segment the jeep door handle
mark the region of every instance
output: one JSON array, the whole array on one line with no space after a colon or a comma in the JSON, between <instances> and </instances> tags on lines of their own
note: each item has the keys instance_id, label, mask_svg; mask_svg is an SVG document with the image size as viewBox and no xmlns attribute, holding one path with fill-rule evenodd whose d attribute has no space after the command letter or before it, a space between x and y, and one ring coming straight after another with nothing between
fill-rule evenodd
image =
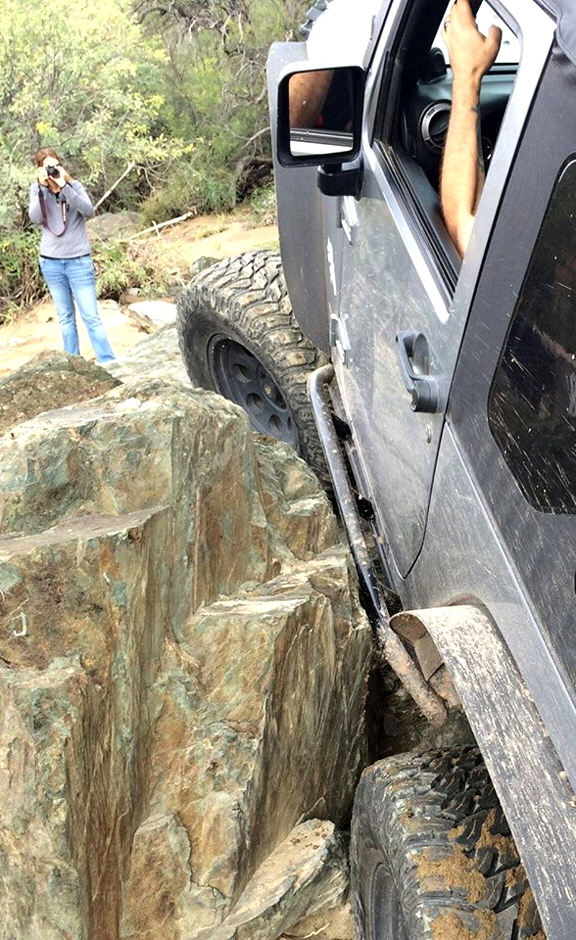
<instances>
[{"instance_id":1,"label":"jeep door handle","mask_svg":"<svg viewBox=\"0 0 576 940\"><path fill-rule=\"evenodd\" d=\"M413 411L433 413L438 410L439 402L439 387L437 379L429 374L430 362L430 355L428 343L425 336L421 332L403 331L396 335L396 346L400 369L404 385L411 396L411 407Z\"/></svg>"}]
</instances>

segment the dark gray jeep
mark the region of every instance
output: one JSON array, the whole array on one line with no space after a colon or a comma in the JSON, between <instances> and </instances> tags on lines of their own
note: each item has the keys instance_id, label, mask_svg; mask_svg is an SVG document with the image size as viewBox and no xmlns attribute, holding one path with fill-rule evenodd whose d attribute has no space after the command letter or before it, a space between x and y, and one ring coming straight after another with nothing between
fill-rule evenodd
<instances>
[{"instance_id":1,"label":"dark gray jeep","mask_svg":"<svg viewBox=\"0 0 576 940\"><path fill-rule=\"evenodd\" d=\"M353 900L358 938L389 940L576 940L576 7L573 0L488 0L477 15L500 22L505 36L497 62L483 80L480 111L487 178L463 262L449 240L439 209L438 178L451 101L451 69L439 37L447 0L320 0L310 13L307 42L278 44L271 49L268 68L282 258L265 251L218 264L198 276L180 301L181 346L192 379L244 405L255 427L289 442L331 482L358 566L379 649L433 727L440 729L454 709L462 711L474 735L471 744L386 758L367 770L358 787L352 830ZM331 81L319 118L290 127L291 88L310 70Z\"/></svg>"}]
</instances>

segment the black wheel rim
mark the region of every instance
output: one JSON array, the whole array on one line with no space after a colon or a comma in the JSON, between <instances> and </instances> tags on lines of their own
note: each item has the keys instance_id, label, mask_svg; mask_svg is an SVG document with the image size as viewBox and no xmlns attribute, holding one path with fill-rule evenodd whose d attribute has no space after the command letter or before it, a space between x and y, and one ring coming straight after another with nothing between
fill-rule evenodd
<instances>
[{"instance_id":1,"label":"black wheel rim","mask_svg":"<svg viewBox=\"0 0 576 940\"><path fill-rule=\"evenodd\" d=\"M372 940L409 940L402 908L401 900L391 873L385 865L381 864L374 870L370 896L370 908L368 914L370 922L370 931L367 936Z\"/></svg>"},{"instance_id":2,"label":"black wheel rim","mask_svg":"<svg viewBox=\"0 0 576 940\"><path fill-rule=\"evenodd\" d=\"M212 374L217 388L220 393L243 408L249 417L252 427L257 431L274 437L298 449L298 440L295 422L282 394L275 381L259 360L244 346L224 336L216 336L210 340L208 352Z\"/></svg>"}]
</instances>

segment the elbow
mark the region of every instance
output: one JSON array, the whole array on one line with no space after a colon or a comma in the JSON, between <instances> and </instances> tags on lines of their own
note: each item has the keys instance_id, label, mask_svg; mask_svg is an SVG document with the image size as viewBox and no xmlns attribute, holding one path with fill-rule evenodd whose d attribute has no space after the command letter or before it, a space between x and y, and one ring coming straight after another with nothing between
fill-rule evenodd
<instances>
[{"instance_id":1,"label":"elbow","mask_svg":"<svg viewBox=\"0 0 576 940\"><path fill-rule=\"evenodd\" d=\"M469 242L474 219L474 215L470 213L462 213L452 212L444 207L442 211L445 225L451 240L456 248L461 258L464 256Z\"/></svg>"},{"instance_id":2,"label":"elbow","mask_svg":"<svg viewBox=\"0 0 576 940\"><path fill-rule=\"evenodd\" d=\"M84 193L81 199L77 200L77 209L85 219L89 219L95 216L95 208L90 198Z\"/></svg>"},{"instance_id":3,"label":"elbow","mask_svg":"<svg viewBox=\"0 0 576 940\"><path fill-rule=\"evenodd\" d=\"M474 220L474 215L468 215L464 218L460 219L454 234L454 243L461 258L463 258L466 252L469 243Z\"/></svg>"}]
</instances>

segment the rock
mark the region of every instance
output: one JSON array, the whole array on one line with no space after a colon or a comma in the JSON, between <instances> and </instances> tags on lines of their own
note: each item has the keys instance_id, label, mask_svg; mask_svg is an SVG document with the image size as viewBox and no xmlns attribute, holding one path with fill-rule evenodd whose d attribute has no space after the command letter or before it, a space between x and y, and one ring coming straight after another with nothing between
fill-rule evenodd
<instances>
[{"instance_id":1,"label":"rock","mask_svg":"<svg viewBox=\"0 0 576 940\"><path fill-rule=\"evenodd\" d=\"M371 643L348 552L338 544L334 516L311 471L284 445L254 438L240 409L218 396L168 379L131 379L96 400L37 415L0 438L0 822L2 939L189 940L224 923L267 858L301 821L316 818L345 826L363 757L363 697ZM297 890L288 873L276 901L258 915L260 936L275 940L275 926L318 914L314 887L333 869L338 892L345 892L343 869L328 861L340 838L327 832L324 848L306 856L310 880Z\"/></svg>"},{"instance_id":2,"label":"rock","mask_svg":"<svg viewBox=\"0 0 576 940\"><path fill-rule=\"evenodd\" d=\"M350 901L349 900L333 908L324 908L316 913L307 915L304 919L291 927L289 935L290 940L330 940L354 940L356 935Z\"/></svg>"},{"instance_id":3,"label":"rock","mask_svg":"<svg viewBox=\"0 0 576 940\"><path fill-rule=\"evenodd\" d=\"M23 366L0 380L0 435L17 424L27 420L42 412L100 396L120 383L114 378L105 369L82 358L62 352L50 352L38 355Z\"/></svg>"},{"instance_id":4,"label":"rock","mask_svg":"<svg viewBox=\"0 0 576 940\"><path fill-rule=\"evenodd\" d=\"M67 832L70 802L67 793L65 754L73 726L81 720L83 695L86 689L86 675L71 656L66 661L55 659L45 670L14 668L4 660L0 674L0 789L2 796L0 815L0 906L2 910L0 936L5 940L15 937L31 940L60 940L84 936L84 915L81 902L79 874L71 856ZM2 617L3 646L10 626ZM17 631L22 632L22 623L17 615Z\"/></svg>"},{"instance_id":5,"label":"rock","mask_svg":"<svg viewBox=\"0 0 576 940\"><path fill-rule=\"evenodd\" d=\"M142 224L138 213L131 211L122 211L120 212L100 212L87 222L87 228L91 240L96 241L96 239L106 241L111 239L118 238L132 234L138 231Z\"/></svg>"},{"instance_id":6,"label":"rock","mask_svg":"<svg viewBox=\"0 0 576 940\"><path fill-rule=\"evenodd\" d=\"M221 926L201 931L196 940L270 940L289 930L290 937L305 936L300 932L307 924L299 919L304 914L309 925L317 919L317 913L325 925L315 928L315 936L328 938L326 912L342 911L346 902L349 884L346 848L342 837L331 822L312 820L295 827L260 866ZM350 924L342 920L341 925L349 930Z\"/></svg>"},{"instance_id":7,"label":"rock","mask_svg":"<svg viewBox=\"0 0 576 940\"><path fill-rule=\"evenodd\" d=\"M108 372L115 377L123 381L139 378L152 378L165 379L168 375L173 380L184 386L191 386L182 358L178 342L177 329L175 325L170 324L159 329L155 333L144 338L121 357L115 361L106 365Z\"/></svg>"},{"instance_id":8,"label":"rock","mask_svg":"<svg viewBox=\"0 0 576 940\"><path fill-rule=\"evenodd\" d=\"M188 891L210 887L214 897L205 897L202 913L182 922L183 935L194 939L199 928L214 926L269 853L288 835L298 819L320 813L342 826L349 819L350 801L363 757L361 706L363 698L368 639L363 618L350 595L352 584L347 553L340 549L319 555L315 561L244 594L201 608L185 624L182 639L165 652L170 664L164 667L157 691L165 705L157 720L152 773L151 818L177 817L186 828L189 837L190 879L180 896L171 898L174 907L183 919ZM135 894L131 905L139 908L143 885L155 896L148 875L159 867L153 854L145 854L143 868L132 867ZM147 912L150 936L154 936L154 911ZM302 911L295 911L293 924L302 917Z\"/></svg>"},{"instance_id":9,"label":"rock","mask_svg":"<svg viewBox=\"0 0 576 940\"><path fill-rule=\"evenodd\" d=\"M130 303L127 309L130 317L144 331L151 334L161 327L168 325L174 324L176 320L176 304L165 301L140 301L135 303Z\"/></svg>"}]
</instances>

